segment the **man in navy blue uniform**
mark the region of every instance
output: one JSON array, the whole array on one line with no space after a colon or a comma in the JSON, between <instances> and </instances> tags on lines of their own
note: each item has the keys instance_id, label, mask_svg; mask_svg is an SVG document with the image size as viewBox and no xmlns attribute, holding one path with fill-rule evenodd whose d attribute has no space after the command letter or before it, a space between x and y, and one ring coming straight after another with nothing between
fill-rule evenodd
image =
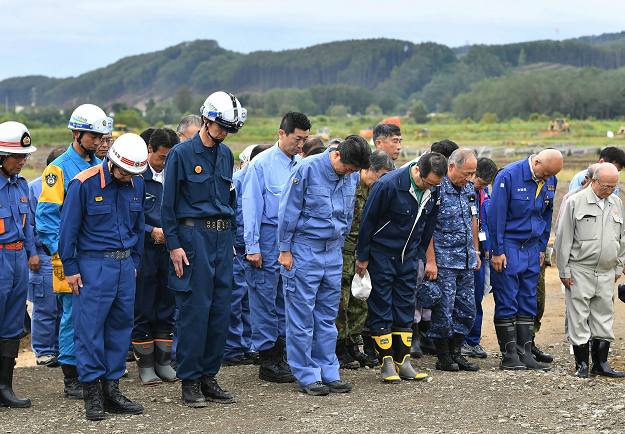
<instances>
[{"instance_id":1,"label":"man in navy blue uniform","mask_svg":"<svg viewBox=\"0 0 625 434\"><path fill-rule=\"evenodd\" d=\"M19 335L23 331L28 284L28 257L36 254L31 230L29 230L30 221L33 217L28 206L28 183L19 174L30 154L37 149L32 145L29 131L23 124L16 122L0 123L0 265L2 272L0 283L0 405L15 408L31 407L31 400L18 398L13 392L12 383L15 361L19 351Z\"/></svg>"},{"instance_id":2,"label":"man in navy blue uniform","mask_svg":"<svg viewBox=\"0 0 625 434\"><path fill-rule=\"evenodd\" d=\"M515 370L531 369L548 371L550 367L537 362L531 355L532 334L537 307L536 290L539 274L551 229L554 197L557 183L555 176L563 167L563 156L558 150L548 149L505 167L495 178L488 217L491 253L491 283L495 304L494 323L502 355L500 369Z\"/></svg>"},{"instance_id":3,"label":"man in navy blue uniform","mask_svg":"<svg viewBox=\"0 0 625 434\"><path fill-rule=\"evenodd\" d=\"M83 386L83 395L87 420L102 420L105 412L132 414L142 414L143 407L130 401L119 391L119 379L125 373L126 356L132 330L136 272L143 249L144 235L144 206L145 188L143 177L137 176L147 169L147 150L143 141L138 135L130 133L119 137L109 150L108 156L103 162L80 173L70 182L61 215L59 251L66 279L73 293L72 314L74 325L74 342L79 379Z\"/></svg>"},{"instance_id":4,"label":"man in navy blue uniform","mask_svg":"<svg viewBox=\"0 0 625 434\"><path fill-rule=\"evenodd\" d=\"M414 291L417 279L417 259L425 260L425 254L432 236L439 210L439 191L437 186L447 173L447 162L444 156L433 152L420 157L419 161L383 176L374 184L362 214L357 249L357 273L362 277L368 267L373 289L368 300L370 329L381 366L381 381L395 384L401 380L421 380L427 378L427 374L419 374L410 366L410 352L414 311Z\"/></svg>"},{"instance_id":5,"label":"man in navy blue uniform","mask_svg":"<svg viewBox=\"0 0 625 434\"><path fill-rule=\"evenodd\" d=\"M161 217L166 244L172 260L168 284L175 292L176 303L179 309L177 359L178 365L177 375L182 381L182 399L185 404L196 407L204 407L207 400L225 403L235 402L234 394L221 389L215 378L222 361L228 329L233 276L234 243L236 227L236 194L232 180L234 158L230 149L221 143L229 133L235 133L243 126L247 113L233 94L219 91L208 96L201 109L204 124L197 134L171 150L166 161Z\"/></svg>"},{"instance_id":6,"label":"man in navy blue uniform","mask_svg":"<svg viewBox=\"0 0 625 434\"><path fill-rule=\"evenodd\" d=\"M151 386L166 381L171 382L177 380L176 373L171 366L171 357L174 321L175 298L174 293L167 285L169 270L169 255L166 249L161 220L161 206L163 191L164 168L167 154L179 140L175 132L168 128L154 130L149 138L148 153L148 168L143 175L146 190L145 203L145 237L144 250L137 271L137 284L134 309L134 325L132 335L132 342L142 385Z\"/></svg>"}]
</instances>

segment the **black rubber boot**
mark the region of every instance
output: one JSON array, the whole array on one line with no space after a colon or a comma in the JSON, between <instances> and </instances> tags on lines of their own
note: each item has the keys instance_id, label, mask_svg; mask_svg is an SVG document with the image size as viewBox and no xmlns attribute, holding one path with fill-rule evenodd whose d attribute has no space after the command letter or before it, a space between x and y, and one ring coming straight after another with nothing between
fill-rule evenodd
<instances>
[{"instance_id":1,"label":"black rubber boot","mask_svg":"<svg viewBox=\"0 0 625 434\"><path fill-rule=\"evenodd\" d=\"M415 370L410 363L411 357L410 353L411 349L411 341L413 334L413 330L406 328L398 328L392 327L392 334L393 358L396 370L399 376L403 380L419 381L427 379L428 375L424 373L420 373Z\"/></svg>"},{"instance_id":2,"label":"black rubber boot","mask_svg":"<svg viewBox=\"0 0 625 434\"><path fill-rule=\"evenodd\" d=\"M516 330L515 317L495 317L494 322L496 333L502 356L499 367L503 370L525 370L526 366L520 362L517 352L517 334Z\"/></svg>"},{"instance_id":3,"label":"black rubber boot","mask_svg":"<svg viewBox=\"0 0 625 434\"><path fill-rule=\"evenodd\" d=\"M543 363L552 363L553 359L552 355L545 353L538 348L535 344L535 336L532 336L532 343L531 352L534 357L536 361Z\"/></svg>"},{"instance_id":4,"label":"black rubber boot","mask_svg":"<svg viewBox=\"0 0 625 434\"><path fill-rule=\"evenodd\" d=\"M62 364L61 366L64 377L64 388L63 397L70 399L83 399L83 387L79 381L77 369L75 365Z\"/></svg>"},{"instance_id":5,"label":"black rubber boot","mask_svg":"<svg viewBox=\"0 0 625 434\"><path fill-rule=\"evenodd\" d=\"M413 323L412 328L412 339L410 351L410 356L414 358L421 358L423 355L420 345L419 324L417 323Z\"/></svg>"},{"instance_id":6,"label":"black rubber boot","mask_svg":"<svg viewBox=\"0 0 625 434\"><path fill-rule=\"evenodd\" d=\"M182 380L182 399L183 403L191 407L198 408L206 407L206 401L204 396L201 390L201 386L200 379L194 380Z\"/></svg>"},{"instance_id":7,"label":"black rubber boot","mask_svg":"<svg viewBox=\"0 0 625 434\"><path fill-rule=\"evenodd\" d=\"M590 376L603 376L613 378L621 378L625 377L625 373L621 371L614 371L608 363L608 357L610 345L610 341L599 339L592 339L591 347L592 365L590 371Z\"/></svg>"},{"instance_id":8,"label":"black rubber boot","mask_svg":"<svg viewBox=\"0 0 625 434\"><path fill-rule=\"evenodd\" d=\"M436 355L437 353L436 346L432 340L427 337L427 333L429 330L431 325L430 321L426 321L422 320L422 321L418 323L419 331L419 344L423 354L426 355Z\"/></svg>"},{"instance_id":9,"label":"black rubber boot","mask_svg":"<svg viewBox=\"0 0 625 434\"><path fill-rule=\"evenodd\" d=\"M123 395L119 389L119 380L101 380L104 403L104 409L106 412L120 414L134 414L132 415L142 414L144 409L142 405L137 403L134 403L129 399Z\"/></svg>"},{"instance_id":10,"label":"black rubber boot","mask_svg":"<svg viewBox=\"0 0 625 434\"><path fill-rule=\"evenodd\" d=\"M214 377L202 376L200 379L201 391L204 396L205 400L213 402L222 403L235 403L236 401L235 395L231 392L223 390L219 385Z\"/></svg>"},{"instance_id":11,"label":"black rubber boot","mask_svg":"<svg viewBox=\"0 0 625 434\"><path fill-rule=\"evenodd\" d=\"M436 355L438 360L435 365L437 370L448 371L459 371L459 366L452 359L449 347L449 341L448 337L443 339L434 339L434 344L436 348Z\"/></svg>"},{"instance_id":12,"label":"black rubber boot","mask_svg":"<svg viewBox=\"0 0 625 434\"><path fill-rule=\"evenodd\" d=\"M579 346L573 345L574 356L575 358L575 365L576 371L574 376L581 378L588 378L589 374L589 347L588 343Z\"/></svg>"},{"instance_id":13,"label":"black rubber boot","mask_svg":"<svg viewBox=\"0 0 625 434\"><path fill-rule=\"evenodd\" d=\"M373 339L371 336L370 331L365 332L364 329L361 335L363 343L363 352L369 360L375 360L375 366L379 366L379 362L374 343Z\"/></svg>"},{"instance_id":14,"label":"black rubber boot","mask_svg":"<svg viewBox=\"0 0 625 434\"><path fill-rule=\"evenodd\" d=\"M259 352L260 359L259 376L261 380L278 383L287 383L295 381L295 377L293 376L287 363L284 362L283 354L281 349L275 346L268 350L264 350Z\"/></svg>"},{"instance_id":15,"label":"black rubber boot","mask_svg":"<svg viewBox=\"0 0 625 434\"><path fill-rule=\"evenodd\" d=\"M525 365L527 370L533 370L550 371L551 368L547 365L539 363L534 358L531 352L532 342L532 336L534 324L534 316L517 316L515 325L517 337L517 352L519 356L519 361Z\"/></svg>"},{"instance_id":16,"label":"black rubber boot","mask_svg":"<svg viewBox=\"0 0 625 434\"><path fill-rule=\"evenodd\" d=\"M176 372L171 366L172 345L173 339L173 332L154 331L154 370L157 376L162 380L166 382L179 382Z\"/></svg>"},{"instance_id":17,"label":"black rubber boot","mask_svg":"<svg viewBox=\"0 0 625 434\"><path fill-rule=\"evenodd\" d=\"M132 342L140 380L143 386L155 386L162 383L162 381L155 372L154 367L154 362L155 342L151 335L147 335L142 338Z\"/></svg>"},{"instance_id":18,"label":"black rubber boot","mask_svg":"<svg viewBox=\"0 0 625 434\"><path fill-rule=\"evenodd\" d=\"M345 344L345 340L337 340L335 352L338 359L339 363L341 369L357 369L360 367L360 363L354 359L352 357L349 353Z\"/></svg>"},{"instance_id":19,"label":"black rubber boot","mask_svg":"<svg viewBox=\"0 0 625 434\"><path fill-rule=\"evenodd\" d=\"M380 371L381 377L381 381L385 383L399 383L401 380L397 372L394 364L393 355L392 338L391 329L382 329L380 330L371 331L372 338L374 342L375 349L381 366Z\"/></svg>"},{"instance_id":20,"label":"black rubber boot","mask_svg":"<svg viewBox=\"0 0 625 434\"><path fill-rule=\"evenodd\" d=\"M479 371L479 366L475 363L468 362L464 356L462 356L461 351L462 345L465 339L465 336L457 333L455 333L451 341L452 345L450 351L452 358L453 362L457 364L460 370L467 371Z\"/></svg>"},{"instance_id":21,"label":"black rubber boot","mask_svg":"<svg viewBox=\"0 0 625 434\"><path fill-rule=\"evenodd\" d=\"M0 405L13 408L26 408L31 406L31 401L27 398L18 398L15 394L12 388L13 375L14 371L15 361L18 355L19 349L19 340L11 339L2 339L2 348L0 348Z\"/></svg>"},{"instance_id":22,"label":"black rubber boot","mask_svg":"<svg viewBox=\"0 0 625 434\"><path fill-rule=\"evenodd\" d=\"M378 366L379 364L377 357L373 358L364 353L360 351L358 344L354 343L346 345L348 353L354 360L358 361L361 367L366 366L372 368Z\"/></svg>"},{"instance_id":23,"label":"black rubber boot","mask_svg":"<svg viewBox=\"0 0 625 434\"><path fill-rule=\"evenodd\" d=\"M85 414L87 420L99 421L104 419L105 415L103 401L103 395L99 379L94 380L94 381L86 383L82 383L85 409L86 413Z\"/></svg>"}]
</instances>

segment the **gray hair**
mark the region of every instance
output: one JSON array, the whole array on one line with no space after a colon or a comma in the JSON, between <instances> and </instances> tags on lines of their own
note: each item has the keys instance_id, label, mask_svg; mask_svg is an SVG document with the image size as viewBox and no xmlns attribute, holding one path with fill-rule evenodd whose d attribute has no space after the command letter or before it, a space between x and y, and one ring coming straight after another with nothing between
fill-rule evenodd
<instances>
[{"instance_id":1,"label":"gray hair","mask_svg":"<svg viewBox=\"0 0 625 434\"><path fill-rule=\"evenodd\" d=\"M333 145L337 145L337 146L343 142L344 140L340 138L334 138L329 142L328 147L332 146Z\"/></svg>"},{"instance_id":2,"label":"gray hair","mask_svg":"<svg viewBox=\"0 0 625 434\"><path fill-rule=\"evenodd\" d=\"M592 163L594 164L590 164L588 168L585 176L589 179L587 180L592 180L594 176L595 170L597 166L597 163ZM587 183L586 179L583 179L580 185L583 186Z\"/></svg>"},{"instance_id":3,"label":"gray hair","mask_svg":"<svg viewBox=\"0 0 625 434\"><path fill-rule=\"evenodd\" d=\"M376 149L378 150L373 151L370 157L370 167L373 172L377 172L383 170L391 171L395 169L395 166L392 157L387 153L380 149Z\"/></svg>"},{"instance_id":4,"label":"gray hair","mask_svg":"<svg viewBox=\"0 0 625 434\"><path fill-rule=\"evenodd\" d=\"M477 160L475 153L471 149L467 148L459 148L452 152L449 158L448 162L449 164L454 163L455 167L459 168L463 167L467 160L471 157L475 158Z\"/></svg>"},{"instance_id":5,"label":"gray hair","mask_svg":"<svg viewBox=\"0 0 625 434\"><path fill-rule=\"evenodd\" d=\"M200 116L193 114L183 117L178 125L177 129L177 133L181 133L184 134L190 126L195 126L202 127L202 121Z\"/></svg>"}]
</instances>

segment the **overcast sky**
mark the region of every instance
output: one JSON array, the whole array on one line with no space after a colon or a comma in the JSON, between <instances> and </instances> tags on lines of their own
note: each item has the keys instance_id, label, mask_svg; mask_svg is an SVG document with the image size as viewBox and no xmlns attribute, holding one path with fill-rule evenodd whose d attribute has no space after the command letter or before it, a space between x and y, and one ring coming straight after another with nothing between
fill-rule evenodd
<instances>
[{"instance_id":1,"label":"overcast sky","mask_svg":"<svg viewBox=\"0 0 625 434\"><path fill-rule=\"evenodd\" d=\"M99 1L37 0L0 0L0 80L8 77L39 74L56 77L74 76L112 63L126 56L161 50L184 41L199 39L215 39L224 48L245 53L258 50L280 50L303 47L338 40L386 37L417 42L433 41L452 47L468 44L501 44L544 39L558 40L625 30L625 0L573 1L528 0L517 2L472 0L429 1L385 0L256 0L220 1L202 0L103 0Z\"/></svg>"}]
</instances>

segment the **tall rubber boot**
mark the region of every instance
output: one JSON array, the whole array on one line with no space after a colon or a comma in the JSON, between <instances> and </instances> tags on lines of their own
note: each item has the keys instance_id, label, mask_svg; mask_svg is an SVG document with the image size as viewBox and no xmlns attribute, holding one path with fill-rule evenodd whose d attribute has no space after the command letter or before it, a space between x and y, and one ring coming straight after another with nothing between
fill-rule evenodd
<instances>
[{"instance_id":1,"label":"tall rubber boot","mask_svg":"<svg viewBox=\"0 0 625 434\"><path fill-rule=\"evenodd\" d=\"M517 337L517 354L518 352L520 362L524 364L528 370L533 370L550 371L550 366L538 363L531 353L533 328L534 326L534 316L517 316L515 325Z\"/></svg>"},{"instance_id":2,"label":"tall rubber boot","mask_svg":"<svg viewBox=\"0 0 625 434\"><path fill-rule=\"evenodd\" d=\"M621 378L625 377L625 373L621 371L614 371L608 363L607 361L610 347L610 341L599 339L592 339L591 347L592 363L590 374L592 376L596 376L598 375L613 378Z\"/></svg>"},{"instance_id":3,"label":"tall rubber boot","mask_svg":"<svg viewBox=\"0 0 625 434\"><path fill-rule=\"evenodd\" d=\"M0 405L13 408L26 408L31 406L31 401L27 398L19 398L13 393L12 384L15 362L19 351L19 340L11 339L3 339L0 354Z\"/></svg>"},{"instance_id":4,"label":"tall rubber boot","mask_svg":"<svg viewBox=\"0 0 625 434\"><path fill-rule=\"evenodd\" d=\"M63 397L70 399L82 400L84 393L84 389L79 380L79 375L76 366L67 364L62 364L61 366L64 377L64 388Z\"/></svg>"},{"instance_id":5,"label":"tall rubber boot","mask_svg":"<svg viewBox=\"0 0 625 434\"><path fill-rule=\"evenodd\" d=\"M495 317L494 322L496 333L502 356L499 367L503 370L525 370L526 366L520 362L517 352L517 334L515 321L515 317Z\"/></svg>"},{"instance_id":6,"label":"tall rubber boot","mask_svg":"<svg viewBox=\"0 0 625 434\"><path fill-rule=\"evenodd\" d=\"M449 338L442 338L440 339L434 339L433 341L436 348L437 355L437 359L435 366L437 370L448 371L459 371L459 367L452 359L449 347Z\"/></svg>"},{"instance_id":7,"label":"tall rubber boot","mask_svg":"<svg viewBox=\"0 0 625 434\"><path fill-rule=\"evenodd\" d=\"M432 340L427 337L427 333L429 330L432 322L423 320L418 323L420 337L419 342L422 353L426 355L435 355L437 354L436 350L436 346Z\"/></svg>"},{"instance_id":8,"label":"tall rubber boot","mask_svg":"<svg viewBox=\"0 0 625 434\"><path fill-rule=\"evenodd\" d=\"M476 363L468 362L466 358L462 356L461 351L462 345L465 339L465 336L454 332L454 335L451 341L452 345L450 351L452 358L453 362L457 364L460 370L467 371L478 371L479 367Z\"/></svg>"},{"instance_id":9,"label":"tall rubber boot","mask_svg":"<svg viewBox=\"0 0 625 434\"><path fill-rule=\"evenodd\" d=\"M155 386L162 383L162 381L156 374L154 370L154 339L149 335L147 335L143 338L132 342L140 379L142 385L150 387Z\"/></svg>"},{"instance_id":10,"label":"tall rubber boot","mask_svg":"<svg viewBox=\"0 0 625 434\"><path fill-rule=\"evenodd\" d=\"M391 329L382 329L380 330L372 330L371 335L377 355L379 361L381 366L380 371L381 381L385 383L398 383L401 381L394 365Z\"/></svg>"},{"instance_id":11,"label":"tall rubber boot","mask_svg":"<svg viewBox=\"0 0 625 434\"><path fill-rule=\"evenodd\" d=\"M411 358L411 343L413 335L413 330L409 328L398 328L392 327L392 339L393 359L395 368L400 378L404 380L417 381L425 380L428 376L427 374L417 372L412 366L410 362Z\"/></svg>"},{"instance_id":12,"label":"tall rubber boot","mask_svg":"<svg viewBox=\"0 0 625 434\"><path fill-rule=\"evenodd\" d=\"M412 339L410 351L410 356L414 358L420 358L424 355L420 347L419 323L413 323L412 328Z\"/></svg>"},{"instance_id":13,"label":"tall rubber boot","mask_svg":"<svg viewBox=\"0 0 625 434\"><path fill-rule=\"evenodd\" d=\"M588 343L579 346L573 345L573 348L575 360L575 365L576 371L574 376L581 378L588 378L589 372L589 347Z\"/></svg>"},{"instance_id":14,"label":"tall rubber boot","mask_svg":"<svg viewBox=\"0 0 625 434\"><path fill-rule=\"evenodd\" d=\"M154 370L160 379L167 382L179 382L176 372L171 365L173 334L172 332L162 332L154 331Z\"/></svg>"}]
</instances>

